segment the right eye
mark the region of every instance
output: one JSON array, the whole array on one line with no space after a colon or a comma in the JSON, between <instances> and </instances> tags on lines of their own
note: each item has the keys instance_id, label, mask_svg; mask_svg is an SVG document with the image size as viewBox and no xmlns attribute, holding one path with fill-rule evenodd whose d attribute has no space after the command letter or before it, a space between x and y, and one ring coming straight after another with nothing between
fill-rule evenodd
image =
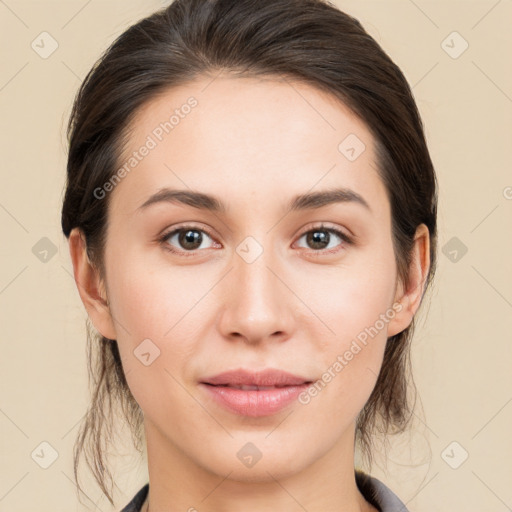
<instances>
[{"instance_id":1,"label":"right eye","mask_svg":"<svg viewBox=\"0 0 512 512\"><path fill-rule=\"evenodd\" d=\"M163 245L165 249L173 253L180 254L187 256L191 256L194 254L184 254L187 253L192 253L201 249L207 249L213 246L202 247L203 243L208 239L212 240L212 236L206 231L193 226L186 225L171 230L162 235L159 240ZM173 241L176 245L172 245Z\"/></svg>"}]
</instances>

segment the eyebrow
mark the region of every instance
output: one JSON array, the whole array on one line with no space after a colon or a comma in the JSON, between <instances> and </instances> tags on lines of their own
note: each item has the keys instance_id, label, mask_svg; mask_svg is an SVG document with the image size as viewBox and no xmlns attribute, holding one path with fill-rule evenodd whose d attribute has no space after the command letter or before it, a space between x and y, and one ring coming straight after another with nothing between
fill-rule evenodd
<instances>
[{"instance_id":1,"label":"eyebrow","mask_svg":"<svg viewBox=\"0 0 512 512\"><path fill-rule=\"evenodd\" d=\"M167 188L163 188L149 197L142 205L137 208L137 211L145 210L152 205L159 203L174 203L187 205L196 208L219 213L226 213L227 209L225 204L221 200L215 196L196 191L188 190L179 190ZM309 209L317 209L329 205L337 203L351 203L358 204L371 211L369 204L361 195L350 189L346 188L334 188L327 190L314 192L310 192L296 196L288 203L288 209L292 211L297 211Z\"/></svg>"}]
</instances>

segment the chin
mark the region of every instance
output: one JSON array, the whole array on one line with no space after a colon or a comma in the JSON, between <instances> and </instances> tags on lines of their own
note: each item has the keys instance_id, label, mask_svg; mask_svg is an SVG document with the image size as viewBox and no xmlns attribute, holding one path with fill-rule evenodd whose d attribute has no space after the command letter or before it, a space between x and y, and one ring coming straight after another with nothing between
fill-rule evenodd
<instances>
[{"instance_id":1,"label":"chin","mask_svg":"<svg viewBox=\"0 0 512 512\"><path fill-rule=\"evenodd\" d=\"M273 457L272 460L264 462L261 460L251 468L243 467L243 464L223 464L216 468L216 472L224 477L229 474L228 479L232 481L250 483L275 483L275 479L280 480L285 479L299 472L301 468L294 466L292 467L288 464Z\"/></svg>"},{"instance_id":2,"label":"chin","mask_svg":"<svg viewBox=\"0 0 512 512\"><path fill-rule=\"evenodd\" d=\"M229 446L218 448L213 454L210 449L206 452L209 456L208 460L204 460L204 453L200 454L200 460L195 459L209 472L224 476L230 475L227 479L240 482L255 483L273 482L277 479L287 478L299 472L314 462L314 454L308 454L297 446L285 446L277 442L272 443L267 439L264 443L263 438L269 434L265 432L262 436L262 441L258 443L258 436L246 436L230 440Z\"/></svg>"}]
</instances>

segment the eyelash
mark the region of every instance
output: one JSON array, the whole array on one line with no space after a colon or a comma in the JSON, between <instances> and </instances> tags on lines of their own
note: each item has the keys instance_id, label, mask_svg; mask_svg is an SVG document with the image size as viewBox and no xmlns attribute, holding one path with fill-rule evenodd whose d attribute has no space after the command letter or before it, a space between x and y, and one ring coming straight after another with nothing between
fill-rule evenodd
<instances>
[{"instance_id":1,"label":"eyelash","mask_svg":"<svg viewBox=\"0 0 512 512\"><path fill-rule=\"evenodd\" d=\"M192 257L196 255L196 252L201 250L190 251L178 250L167 243L167 240L172 236L180 232L190 230L206 233L210 238L214 239L214 236L206 229L191 225L184 225L168 231L158 238L158 241L163 245L164 249L174 254L181 255L185 257ZM326 231L334 234L340 238L346 245L353 245L354 242L352 238L338 229L321 224L302 233L299 237L299 239L311 232L320 231ZM331 254L339 251L341 249L325 249L321 250L310 250L309 252L319 256L327 254Z\"/></svg>"}]
</instances>

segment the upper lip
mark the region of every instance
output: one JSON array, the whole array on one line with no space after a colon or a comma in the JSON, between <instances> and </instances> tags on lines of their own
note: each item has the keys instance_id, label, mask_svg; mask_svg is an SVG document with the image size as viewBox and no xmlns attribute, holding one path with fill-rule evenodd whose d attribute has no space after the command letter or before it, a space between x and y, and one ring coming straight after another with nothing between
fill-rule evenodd
<instances>
[{"instance_id":1,"label":"upper lip","mask_svg":"<svg viewBox=\"0 0 512 512\"><path fill-rule=\"evenodd\" d=\"M243 369L238 369L224 372L214 376L206 378L200 382L213 385L221 385L240 386L244 385L253 386L282 386L299 385L312 382L309 379L281 370L269 368L261 371L251 371Z\"/></svg>"}]
</instances>

